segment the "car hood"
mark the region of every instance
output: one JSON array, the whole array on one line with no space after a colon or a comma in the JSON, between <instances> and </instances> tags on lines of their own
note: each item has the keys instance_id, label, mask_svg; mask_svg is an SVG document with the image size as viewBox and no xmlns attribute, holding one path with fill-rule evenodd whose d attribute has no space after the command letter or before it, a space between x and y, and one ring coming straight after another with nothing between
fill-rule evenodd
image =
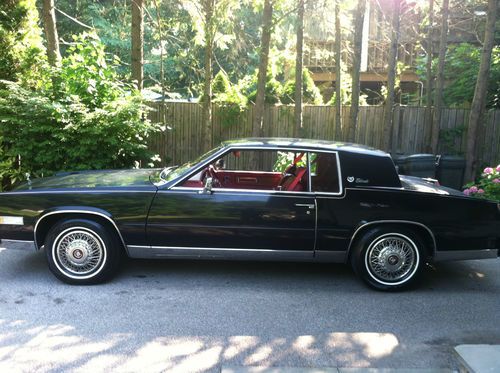
<instances>
[{"instance_id":1,"label":"car hood","mask_svg":"<svg viewBox=\"0 0 500 373\"><path fill-rule=\"evenodd\" d=\"M145 186L152 186L150 180L150 176L158 173L160 169L129 169L125 170L111 170L89 171L67 172L59 173L51 177L39 178L28 181L14 188L13 191L34 190L44 189L81 188L114 187Z\"/></svg>"}]
</instances>

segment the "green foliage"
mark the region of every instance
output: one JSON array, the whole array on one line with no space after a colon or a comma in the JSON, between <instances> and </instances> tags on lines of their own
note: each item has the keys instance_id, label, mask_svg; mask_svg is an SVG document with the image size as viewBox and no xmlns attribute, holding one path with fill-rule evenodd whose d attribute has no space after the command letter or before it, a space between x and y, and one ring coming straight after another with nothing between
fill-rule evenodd
<instances>
[{"instance_id":1,"label":"green foliage","mask_svg":"<svg viewBox=\"0 0 500 373\"><path fill-rule=\"evenodd\" d=\"M479 178L477 183L471 183L467 185L464 191L465 195L474 197L479 198L488 199L500 202L500 163L496 168L490 167L486 167L483 172Z\"/></svg>"},{"instance_id":2,"label":"green foliage","mask_svg":"<svg viewBox=\"0 0 500 373\"><path fill-rule=\"evenodd\" d=\"M57 76L57 80L61 82L60 89L60 94L65 95L78 96L81 103L89 108L95 108L100 107L106 103L113 101L124 95L127 87L124 83L120 81L116 72L116 66L118 66L118 61L114 61L110 66L107 62L103 44L95 33L85 33L73 37L73 44L68 50L66 56L62 62L60 71L56 72Z\"/></svg>"},{"instance_id":3,"label":"green foliage","mask_svg":"<svg viewBox=\"0 0 500 373\"><path fill-rule=\"evenodd\" d=\"M303 154L302 158L295 163L294 162L296 158L300 153L287 152L277 151L277 158L273 166L273 172L285 172L289 165L295 164L298 167L307 167L307 157Z\"/></svg>"},{"instance_id":4,"label":"green foliage","mask_svg":"<svg viewBox=\"0 0 500 373\"><path fill-rule=\"evenodd\" d=\"M215 95L224 93L228 93L231 87L231 84L226 74L221 70L214 76L212 83L212 93Z\"/></svg>"},{"instance_id":5,"label":"green foliage","mask_svg":"<svg viewBox=\"0 0 500 373\"><path fill-rule=\"evenodd\" d=\"M221 119L224 126L237 124L242 115L245 111L247 106L247 100L245 96L239 92L239 86L233 86L226 75L222 70L216 75L212 82L212 91L214 95L212 102L225 109L220 111Z\"/></svg>"},{"instance_id":6,"label":"green foliage","mask_svg":"<svg viewBox=\"0 0 500 373\"><path fill-rule=\"evenodd\" d=\"M0 155L0 173L4 178L4 185L16 181L26 173L36 176L48 176L58 171L130 167L142 162L143 167L151 161L152 155L147 149L147 137L158 128L145 119L145 107L138 92L120 81L116 73L116 63L106 61L103 45L95 35L88 34L75 38L75 43L63 59L60 70L48 70L42 80L57 82L34 90L24 87L20 83L3 81L5 88L0 91L0 134L4 151Z\"/></svg>"},{"instance_id":7,"label":"green foliage","mask_svg":"<svg viewBox=\"0 0 500 373\"><path fill-rule=\"evenodd\" d=\"M318 105L323 103L322 94L321 96L320 90L316 86L308 69L304 68L302 73L303 81L303 103L310 104ZM283 89L283 93L281 97L281 102L284 104L290 104L294 102L295 94L295 77L292 75L291 79L286 82Z\"/></svg>"},{"instance_id":8,"label":"green foliage","mask_svg":"<svg viewBox=\"0 0 500 373\"><path fill-rule=\"evenodd\" d=\"M35 0L5 0L0 3L0 80L21 80L27 85L34 87L38 85L37 75L46 68L46 60L41 35L41 30L38 24L38 13L35 6Z\"/></svg>"},{"instance_id":9,"label":"green foliage","mask_svg":"<svg viewBox=\"0 0 500 373\"><path fill-rule=\"evenodd\" d=\"M144 87L160 85L160 52L163 48L164 55L163 68L164 66L165 86L167 91L181 93L185 96L192 96L194 87L198 87L202 77L203 48L192 42L196 35L195 27L188 12L183 8L181 0L164 1L158 0L160 11L160 20L163 33L161 41L158 29L156 9L153 2L145 2L144 23ZM124 63L116 66L116 72L124 77L129 74L131 49L130 32L131 17L130 10L130 0L113 0L112 2L100 0L81 0L77 1L61 0L57 2L57 7L95 30L106 47L107 55L115 56ZM74 33L80 33L88 30L68 18L58 14L57 22L59 35L62 40L70 41ZM62 44L62 52L64 56L68 49Z\"/></svg>"},{"instance_id":10,"label":"green foliage","mask_svg":"<svg viewBox=\"0 0 500 373\"><path fill-rule=\"evenodd\" d=\"M282 87L279 81L274 78L272 74L268 71L266 78L265 91L265 95L264 102L267 104L272 104L272 105L280 103L280 97L282 93ZM243 90L247 92L248 101L255 103L257 95L257 71L249 80L250 84L247 85ZM242 81L240 85L244 85Z\"/></svg>"},{"instance_id":11,"label":"green foliage","mask_svg":"<svg viewBox=\"0 0 500 373\"><path fill-rule=\"evenodd\" d=\"M445 73L446 84L443 96L445 106L454 107L469 107L472 103L481 57L481 47L466 43L449 46L446 56ZM492 108L500 108L500 46L493 47L487 98L487 107ZM426 58L422 57L418 62L416 71L420 78L425 81L425 71ZM433 62L433 69L435 74L437 67L437 57Z\"/></svg>"}]
</instances>

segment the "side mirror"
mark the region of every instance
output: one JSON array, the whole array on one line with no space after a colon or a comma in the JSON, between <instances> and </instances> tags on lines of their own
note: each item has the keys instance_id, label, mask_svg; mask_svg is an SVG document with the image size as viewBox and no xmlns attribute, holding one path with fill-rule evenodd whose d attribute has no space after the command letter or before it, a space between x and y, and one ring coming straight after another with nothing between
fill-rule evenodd
<instances>
[{"instance_id":1,"label":"side mirror","mask_svg":"<svg viewBox=\"0 0 500 373\"><path fill-rule=\"evenodd\" d=\"M204 187L202 191L198 192L201 194L211 194L212 192L213 182L213 178L211 177L207 177L205 181Z\"/></svg>"}]
</instances>

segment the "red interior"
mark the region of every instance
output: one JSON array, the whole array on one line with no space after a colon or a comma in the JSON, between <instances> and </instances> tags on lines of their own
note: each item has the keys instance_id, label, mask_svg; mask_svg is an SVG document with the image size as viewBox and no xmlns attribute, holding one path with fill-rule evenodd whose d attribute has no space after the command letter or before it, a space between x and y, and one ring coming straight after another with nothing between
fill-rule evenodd
<instances>
[{"instance_id":1,"label":"red interior","mask_svg":"<svg viewBox=\"0 0 500 373\"><path fill-rule=\"evenodd\" d=\"M298 167L292 172L284 175L279 172L242 171L221 170L213 171L215 176L221 185L217 187L235 189L275 190L292 191L302 191L307 190L307 169L304 167ZM182 186L187 187L198 188L203 187L203 181L191 178L183 183Z\"/></svg>"},{"instance_id":2,"label":"red interior","mask_svg":"<svg viewBox=\"0 0 500 373\"><path fill-rule=\"evenodd\" d=\"M220 170L215 173L217 178L221 184L221 187L239 189L250 189L273 190L278 184L281 179L282 175L280 172L270 172L248 171L236 171Z\"/></svg>"}]
</instances>

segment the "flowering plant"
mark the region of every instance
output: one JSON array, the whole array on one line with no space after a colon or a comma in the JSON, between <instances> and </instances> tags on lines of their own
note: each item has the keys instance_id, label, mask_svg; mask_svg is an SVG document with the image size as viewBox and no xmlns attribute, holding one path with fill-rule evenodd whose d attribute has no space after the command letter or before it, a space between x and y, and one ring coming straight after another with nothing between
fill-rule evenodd
<instances>
[{"instance_id":1,"label":"flowering plant","mask_svg":"<svg viewBox=\"0 0 500 373\"><path fill-rule=\"evenodd\" d=\"M478 183L471 183L466 185L466 189L462 192L467 196L470 196L500 201L500 164L496 168L490 167L486 167L480 177Z\"/></svg>"}]
</instances>

